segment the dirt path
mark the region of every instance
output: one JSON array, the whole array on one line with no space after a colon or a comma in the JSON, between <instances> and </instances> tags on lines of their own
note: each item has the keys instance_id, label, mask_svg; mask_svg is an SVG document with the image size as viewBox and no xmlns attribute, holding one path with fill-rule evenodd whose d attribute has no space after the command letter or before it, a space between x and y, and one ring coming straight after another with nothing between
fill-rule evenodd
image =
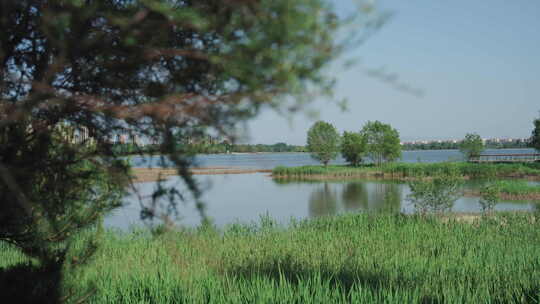
<instances>
[{"instance_id":1,"label":"dirt path","mask_svg":"<svg viewBox=\"0 0 540 304\"><path fill-rule=\"evenodd\" d=\"M135 178L135 182L139 183L144 182L149 182L156 181L160 179L166 179L172 176L177 176L178 174L176 169L172 168L133 168L132 171ZM262 173L271 173L273 170L255 169L246 169L230 167L207 167L205 168L192 168L191 173L195 175L207 175L230 174L239 174Z\"/></svg>"}]
</instances>

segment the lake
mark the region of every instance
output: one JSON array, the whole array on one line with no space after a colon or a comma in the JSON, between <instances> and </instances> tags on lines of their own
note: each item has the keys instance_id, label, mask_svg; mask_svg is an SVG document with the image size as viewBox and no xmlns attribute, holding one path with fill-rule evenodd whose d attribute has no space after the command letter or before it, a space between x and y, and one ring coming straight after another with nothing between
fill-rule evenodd
<instances>
[{"instance_id":1,"label":"lake","mask_svg":"<svg viewBox=\"0 0 540 304\"><path fill-rule=\"evenodd\" d=\"M204 191L202 199L205 204L207 214L219 228L237 222L247 223L258 221L261 215L267 215L281 223L286 224L293 218L300 219L334 215L349 212L368 212L389 211L410 213L415 211L406 198L410 191L406 183L379 181L356 180L343 182L336 181L322 182L281 182L274 180L266 173L218 175L197 175L197 180ZM306 153L264 153L266 154L202 155L197 157L200 166L215 167L234 167L270 169L278 165L289 166L315 164ZM141 225L140 216L139 197L146 201L156 186L154 182L136 184L135 189L125 198L126 206L116 210L106 219L106 226L126 229L133 225ZM458 151L450 150L440 151L418 151L404 152L403 161L414 162L418 160L428 162L444 161L462 156ZM190 227L200 225L200 217L192 201L177 206L179 217L178 223ZM454 204L453 212L480 212L479 199L474 197L462 197ZM516 210L531 211L540 209L540 205L533 202L515 202L503 201L496 206L495 210ZM172 177L165 184L173 185L181 191L186 189L178 177ZM529 153L533 150L492 150L485 153ZM133 158L137 166L148 166L139 159ZM477 182L468 182L466 187L474 188L479 186ZM150 161L156 161L155 157Z\"/></svg>"},{"instance_id":2,"label":"lake","mask_svg":"<svg viewBox=\"0 0 540 304\"><path fill-rule=\"evenodd\" d=\"M308 153L247 153L245 154L223 154L197 155L195 158L196 166L203 167L232 167L258 169L272 169L277 166L292 166L319 165L319 163L311 158ZM404 151L402 157L399 161L404 162L439 162L463 160L462 154L457 150L418 150L416 151ZM131 158L132 164L136 167L153 167L159 165L159 157L142 157L136 156ZM497 149L491 150L489 149L484 151L485 154L504 154L535 153L534 149ZM330 164L346 164L345 160L339 156L338 158L330 162ZM165 160L166 165L172 165L172 163Z\"/></svg>"}]
</instances>

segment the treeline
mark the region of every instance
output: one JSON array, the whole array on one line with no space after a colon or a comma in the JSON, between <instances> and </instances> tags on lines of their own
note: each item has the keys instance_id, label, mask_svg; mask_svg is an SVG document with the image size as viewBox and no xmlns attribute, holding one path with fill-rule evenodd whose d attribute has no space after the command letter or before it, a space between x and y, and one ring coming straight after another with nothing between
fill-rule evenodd
<instances>
[{"instance_id":1,"label":"treeline","mask_svg":"<svg viewBox=\"0 0 540 304\"><path fill-rule=\"evenodd\" d=\"M290 145L283 143L277 143L272 145L266 144L234 144L218 143L220 144L189 145L192 152L199 154L213 154L236 153L283 152L308 152L306 146L294 145ZM460 142L455 143L451 142L433 143L410 143L402 144L402 151L421 150L459 150ZM143 145L127 144L114 144L113 149L116 153L128 155L135 154L153 154L159 151L158 146L150 144L142 146ZM529 146L526 141L519 140L512 142L486 142L485 148L490 149L495 149L528 148Z\"/></svg>"},{"instance_id":2,"label":"treeline","mask_svg":"<svg viewBox=\"0 0 540 304\"><path fill-rule=\"evenodd\" d=\"M304 146L293 145L289 145L285 143L277 143L272 145L262 144L257 144L253 145L247 144L231 145L231 152L245 153L254 152L307 152L306 147Z\"/></svg>"},{"instance_id":3,"label":"treeline","mask_svg":"<svg viewBox=\"0 0 540 304\"><path fill-rule=\"evenodd\" d=\"M417 143L406 143L402 144L402 150L446 150L459 149L460 141L456 142L439 142ZM519 139L511 141L498 142L494 140L485 140L485 148L490 149L495 149L528 148L529 146L528 141Z\"/></svg>"},{"instance_id":4,"label":"treeline","mask_svg":"<svg viewBox=\"0 0 540 304\"><path fill-rule=\"evenodd\" d=\"M290 145L283 143L277 143L272 145L264 144L232 144L225 142L221 143L211 144L191 144L184 146L184 149L197 154L213 154L236 153L247 153L270 152L306 152L306 148L304 146ZM125 144L115 144L113 147L113 151L121 155L144 154L152 154L159 153L159 149L158 145L149 144L147 145L137 145L130 143Z\"/></svg>"}]
</instances>

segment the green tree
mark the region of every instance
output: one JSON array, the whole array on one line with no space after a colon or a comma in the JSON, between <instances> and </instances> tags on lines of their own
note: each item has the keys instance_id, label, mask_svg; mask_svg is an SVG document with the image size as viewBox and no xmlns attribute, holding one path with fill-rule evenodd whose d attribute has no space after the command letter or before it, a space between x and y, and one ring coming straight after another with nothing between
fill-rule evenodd
<instances>
[{"instance_id":1,"label":"green tree","mask_svg":"<svg viewBox=\"0 0 540 304\"><path fill-rule=\"evenodd\" d=\"M370 121L365 124L360 133L365 138L366 144L366 148L367 154L372 161L378 165L380 165L385 162L395 161L401 157L401 147L399 135L399 132L388 124L385 124L378 121L371 122Z\"/></svg>"},{"instance_id":2,"label":"green tree","mask_svg":"<svg viewBox=\"0 0 540 304\"><path fill-rule=\"evenodd\" d=\"M533 121L534 127L534 128L531 135L530 142L529 141L530 146L540 152L540 118L538 118Z\"/></svg>"},{"instance_id":3,"label":"green tree","mask_svg":"<svg viewBox=\"0 0 540 304\"><path fill-rule=\"evenodd\" d=\"M47 293L35 297L47 296L51 303L62 297L59 282L63 279L69 283L69 276L77 275L79 266L88 263L98 244L101 234L101 220L106 213L121 205L125 187L129 181L129 168L127 162L118 159L109 162L108 166L103 165L107 160L86 157L94 154L94 146L66 141L66 134L57 128L52 128L50 132L40 133L37 124L28 124L26 128L20 128L26 124L19 123L0 129L0 193L0 239L17 247L26 255L39 261L38 269L29 266L28 272L40 275L33 284L35 292L42 290ZM84 229L95 227L95 233L81 247L73 246L73 236ZM34 171L14 171L12 167L21 168L38 168ZM63 285L63 293L71 293L72 286ZM18 163L2 163L7 159L16 160ZM17 133L20 137L17 142L11 141ZM28 143L25 147L20 146L21 142ZM32 291L24 297L32 297ZM27 140L35 136L38 140ZM36 158L33 153L41 157Z\"/></svg>"},{"instance_id":4,"label":"green tree","mask_svg":"<svg viewBox=\"0 0 540 304\"><path fill-rule=\"evenodd\" d=\"M321 121L317 121L309 130L307 136L307 150L311 153L311 157L321 162L326 167L329 161L337 157L339 149L339 135L335 128L332 124Z\"/></svg>"},{"instance_id":5,"label":"green tree","mask_svg":"<svg viewBox=\"0 0 540 304\"><path fill-rule=\"evenodd\" d=\"M358 133L345 131L343 134L341 144L341 153L343 157L348 162L352 165L355 166L359 165L362 161L362 159L366 152L366 142L365 137Z\"/></svg>"},{"instance_id":6,"label":"green tree","mask_svg":"<svg viewBox=\"0 0 540 304\"><path fill-rule=\"evenodd\" d=\"M349 22L363 21L369 29L377 25L374 12L354 13L347 19L338 18L329 0L195 1L171 0L22 0L0 2L0 241L9 242L37 260L53 278L61 278L60 269L68 269L76 259L66 259L72 238L78 230L97 225L104 214L117 206L124 182L133 180L126 165L109 140L114 135L129 133L156 143L155 152L163 155L161 164L173 161L192 196L158 185L151 201L142 201L142 218L153 218L160 215L158 199L167 198L172 206L187 197L192 197L199 207L200 192L189 170L193 162L193 150L177 142L182 138L200 138L207 133L233 136L237 123L254 117L263 109L300 109L308 99L308 90L316 89L320 93L331 93L333 81L322 73L323 68L350 46L350 42L334 40ZM61 123L87 130L89 138L75 144L64 136L55 136L55 127ZM60 293L45 297L52 302L59 301ZM51 286L61 286L59 281L42 290L52 290ZM92 141L92 149L84 148Z\"/></svg>"},{"instance_id":7,"label":"green tree","mask_svg":"<svg viewBox=\"0 0 540 304\"><path fill-rule=\"evenodd\" d=\"M484 149L484 144L479 134L473 133L468 133L465 137L461 142L459 146L460 150L464 155L467 160L471 160L471 158L477 157L481 154Z\"/></svg>"},{"instance_id":8,"label":"green tree","mask_svg":"<svg viewBox=\"0 0 540 304\"><path fill-rule=\"evenodd\" d=\"M272 146L272 152L286 152L288 149L288 145L285 143L279 142L281 143L277 143L273 145Z\"/></svg>"}]
</instances>

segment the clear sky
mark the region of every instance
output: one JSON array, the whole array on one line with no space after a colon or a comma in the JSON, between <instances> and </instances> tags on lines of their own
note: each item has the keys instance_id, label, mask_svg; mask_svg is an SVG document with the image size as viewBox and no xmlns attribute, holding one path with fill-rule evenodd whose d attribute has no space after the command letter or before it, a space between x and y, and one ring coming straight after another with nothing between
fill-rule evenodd
<instances>
[{"instance_id":1,"label":"clear sky","mask_svg":"<svg viewBox=\"0 0 540 304\"><path fill-rule=\"evenodd\" d=\"M368 120L378 120L390 124L399 131L402 140L463 138L466 133L475 132L484 137L529 137L533 128L532 120L540 114L540 0L450 0L387 0L378 2L379 7L392 11L394 15L383 28L347 56L360 59L361 63L348 70L334 67L327 72L337 75L336 96L348 98L349 110L343 113L336 105L318 99L314 105L320 112L319 118L332 123L340 131L358 131ZM315 120L303 114L296 114L291 121L270 111L266 111L248 124L248 137L243 141L251 143L268 143L285 142L291 144L305 144L307 131ZM367 69L380 69L399 75L399 82L421 89L425 95L420 98L397 89L387 83L366 74ZM338 9L346 11L348 0L334 0Z\"/></svg>"}]
</instances>

